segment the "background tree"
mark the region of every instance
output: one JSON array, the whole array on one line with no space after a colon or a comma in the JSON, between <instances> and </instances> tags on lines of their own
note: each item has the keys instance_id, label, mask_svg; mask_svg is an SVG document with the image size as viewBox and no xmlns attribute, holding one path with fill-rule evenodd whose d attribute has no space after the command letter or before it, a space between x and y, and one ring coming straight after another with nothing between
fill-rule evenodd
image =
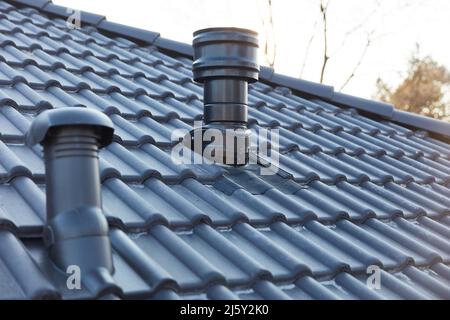
<instances>
[{"instance_id":1,"label":"background tree","mask_svg":"<svg viewBox=\"0 0 450 320\"><path fill-rule=\"evenodd\" d=\"M262 9L265 13L261 14L261 19L265 34L263 46L264 55L267 65L274 69L275 66L277 50L275 35L275 28L273 16L273 5L272 0L265 0L263 3L263 9Z\"/></svg>"},{"instance_id":2,"label":"background tree","mask_svg":"<svg viewBox=\"0 0 450 320\"><path fill-rule=\"evenodd\" d=\"M366 29L367 25L370 20L378 11L380 7L378 0L374 0L368 5L373 6L373 10L359 21L357 21L353 27L345 32L342 36L342 43L335 48L331 48L330 44L329 23L330 14L328 10L331 0L309 0L316 5L317 5L319 16L314 24L313 31L308 42L306 52L303 58L299 77L301 78L307 62L313 41L320 36L323 42L320 54L323 58L319 72L319 79L320 83L324 83L328 64L330 59L335 59L335 55L344 47L348 39L357 32ZM261 19L264 30L264 36L263 49L264 57L268 66L274 67L276 61L277 51L275 35L275 27L273 13L273 0L261 0L260 11ZM373 41L375 30L368 30L366 33L366 40L362 43L361 54L359 58L353 66L349 66L350 72L339 87L339 91L343 90L349 82L353 79L362 63ZM320 25L322 30L317 30Z\"/></svg>"},{"instance_id":3,"label":"background tree","mask_svg":"<svg viewBox=\"0 0 450 320\"><path fill-rule=\"evenodd\" d=\"M379 78L377 81L377 91L375 97L383 101L393 104L398 108L407 111L421 114L440 119L448 119L450 110L450 72L443 66L434 60L429 56L421 57L418 49L411 57L408 64L408 69L405 77L397 87L392 88Z\"/></svg>"},{"instance_id":4,"label":"background tree","mask_svg":"<svg viewBox=\"0 0 450 320\"><path fill-rule=\"evenodd\" d=\"M262 48L266 65L273 67L277 64L277 58L282 57L284 52L277 52L277 42L275 38L276 33L280 39L289 35L292 41L296 41L295 35L300 34L305 42L302 51L298 53L298 59L300 70L298 77L303 78L306 73L309 80L316 81L333 85L338 91L342 91L359 76L365 73L367 60L372 58L372 49L378 46L378 41L395 33L395 30L387 30L383 26L383 21L390 18L397 12L404 11L409 8L419 7L424 0L396 0L394 5L386 6L382 0L368 0L364 2L364 13L350 21L341 13L342 1L330 0L297 0L298 3L302 3L305 8L315 8L315 17L311 15L313 19L309 20L312 28L297 28L294 23L291 29L285 29L280 32L279 28L287 28L280 20L284 17L277 15L282 5L288 6L280 1L270 0L257 0L259 12L262 24ZM330 83L330 78L336 78L336 69L339 69L340 79ZM353 47L352 52L347 51L347 47ZM352 61L348 59L350 54ZM307 37L303 38L304 33Z\"/></svg>"}]
</instances>

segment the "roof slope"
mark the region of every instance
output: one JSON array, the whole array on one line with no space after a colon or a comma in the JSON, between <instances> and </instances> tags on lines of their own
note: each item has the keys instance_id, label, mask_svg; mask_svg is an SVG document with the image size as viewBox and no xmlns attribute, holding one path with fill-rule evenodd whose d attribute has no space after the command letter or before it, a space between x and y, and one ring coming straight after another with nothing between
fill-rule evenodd
<instances>
[{"instance_id":1,"label":"roof slope","mask_svg":"<svg viewBox=\"0 0 450 320\"><path fill-rule=\"evenodd\" d=\"M325 98L315 90L328 88L271 74L272 82L251 84L249 117L251 127L280 128L280 173L274 176L259 176L256 165L238 169L226 169L211 165L176 165L170 160L171 132L177 128L191 128L194 120L202 117L202 87L192 82L191 61L186 56L186 46L154 36L155 45L135 44L129 37L137 34L109 22L98 29L90 26L77 30L67 30L65 20L31 9L0 1L0 298L132 298L285 299L450 298L450 188L450 145L421 132L378 118L381 104L334 93ZM65 280L51 265L46 255L42 234L45 217L45 183L41 147L29 148L24 145L24 136L33 118L42 110L62 107L84 107L99 110L109 115L116 127L115 142L101 152L100 163L104 209L111 227L110 236L114 251L115 275L92 280L90 287L77 292L65 289ZM382 267L381 290L371 290L366 286L367 268L370 264ZM44 1L33 1L34 5L55 14L59 7ZM83 15L94 24L104 20L94 15ZM179 48L180 54L163 54L168 47ZM98 31L112 30L123 36L108 36ZM358 110L373 111L371 117L361 115ZM449 127L437 121L444 131ZM293 82L290 88L281 85ZM392 109L391 118L398 113Z\"/></svg>"}]
</instances>

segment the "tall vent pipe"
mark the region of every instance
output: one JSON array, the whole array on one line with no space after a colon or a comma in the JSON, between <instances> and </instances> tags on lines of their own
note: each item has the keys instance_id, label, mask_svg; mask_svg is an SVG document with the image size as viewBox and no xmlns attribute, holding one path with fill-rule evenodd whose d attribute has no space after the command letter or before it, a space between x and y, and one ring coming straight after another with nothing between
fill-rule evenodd
<instances>
[{"instance_id":1,"label":"tall vent pipe","mask_svg":"<svg viewBox=\"0 0 450 320\"><path fill-rule=\"evenodd\" d=\"M193 38L194 56L193 68L194 80L204 84L204 124L202 130L213 129L219 130L224 138L222 141L213 141L216 147L223 150L224 163L231 165L244 165L248 162L249 154L250 132L247 128L248 118L248 83L258 81L259 67L257 60L258 38L257 32L239 28L209 28L196 31ZM239 139L243 143L238 143Z\"/></svg>"},{"instance_id":2,"label":"tall vent pipe","mask_svg":"<svg viewBox=\"0 0 450 320\"><path fill-rule=\"evenodd\" d=\"M47 219L45 234L45 239L49 249L49 255L54 264L65 272L70 265L79 267L84 278L90 275L95 276L95 272L113 271L112 256L110 242L108 235L108 225L105 217L102 212L99 167L99 148L103 147L112 142L113 134L113 124L107 116L97 111L80 108L62 108L43 112L35 118L27 134L27 144L31 146L39 143L43 145L45 162Z\"/></svg>"}]
</instances>

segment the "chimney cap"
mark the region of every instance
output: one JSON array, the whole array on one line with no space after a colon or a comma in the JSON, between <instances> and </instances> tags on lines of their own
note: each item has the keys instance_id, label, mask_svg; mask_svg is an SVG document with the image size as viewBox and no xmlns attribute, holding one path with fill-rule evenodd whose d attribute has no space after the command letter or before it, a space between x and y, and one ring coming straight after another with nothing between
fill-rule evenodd
<instances>
[{"instance_id":1,"label":"chimney cap","mask_svg":"<svg viewBox=\"0 0 450 320\"><path fill-rule=\"evenodd\" d=\"M44 142L48 135L50 129L55 127L72 126L79 126L94 127L100 136L99 147L103 147L111 143L113 139L114 126L109 117L99 111L76 107L66 108L47 110L37 116L32 123L26 135L26 141L27 145L32 146Z\"/></svg>"},{"instance_id":2,"label":"chimney cap","mask_svg":"<svg viewBox=\"0 0 450 320\"><path fill-rule=\"evenodd\" d=\"M233 39L238 39L241 37L247 37L247 41L254 42L255 45L258 45L258 41L257 39L258 33L254 30L236 27L208 27L210 28L205 28L197 30L193 33L194 37L198 35L208 33L211 37L215 32L217 36L227 36L226 40L230 38Z\"/></svg>"},{"instance_id":3,"label":"chimney cap","mask_svg":"<svg viewBox=\"0 0 450 320\"><path fill-rule=\"evenodd\" d=\"M249 82L258 81L259 67L257 59L258 55L258 36L257 32L247 29L228 27L215 27L198 30L194 32L193 44L194 50L193 72L195 81L203 82L207 79L216 78L237 78L244 79Z\"/></svg>"}]
</instances>

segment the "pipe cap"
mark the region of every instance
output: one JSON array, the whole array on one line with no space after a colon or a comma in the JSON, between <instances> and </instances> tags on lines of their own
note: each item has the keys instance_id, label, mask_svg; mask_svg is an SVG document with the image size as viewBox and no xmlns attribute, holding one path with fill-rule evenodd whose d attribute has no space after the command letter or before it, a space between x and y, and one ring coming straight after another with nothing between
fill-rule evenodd
<instances>
[{"instance_id":1,"label":"pipe cap","mask_svg":"<svg viewBox=\"0 0 450 320\"><path fill-rule=\"evenodd\" d=\"M26 134L26 142L29 147L45 141L51 128L69 126L82 126L94 128L99 133L99 147L103 147L108 145L113 141L114 126L109 117L99 111L82 108L72 107L74 108L64 108L48 110L44 111L35 118Z\"/></svg>"},{"instance_id":2,"label":"pipe cap","mask_svg":"<svg viewBox=\"0 0 450 320\"><path fill-rule=\"evenodd\" d=\"M208 28L195 31L193 40L194 54L193 70L195 82L204 82L205 79L212 78L238 78L253 82L258 80L259 68L257 60L258 52L258 34L251 30L239 28Z\"/></svg>"}]
</instances>

